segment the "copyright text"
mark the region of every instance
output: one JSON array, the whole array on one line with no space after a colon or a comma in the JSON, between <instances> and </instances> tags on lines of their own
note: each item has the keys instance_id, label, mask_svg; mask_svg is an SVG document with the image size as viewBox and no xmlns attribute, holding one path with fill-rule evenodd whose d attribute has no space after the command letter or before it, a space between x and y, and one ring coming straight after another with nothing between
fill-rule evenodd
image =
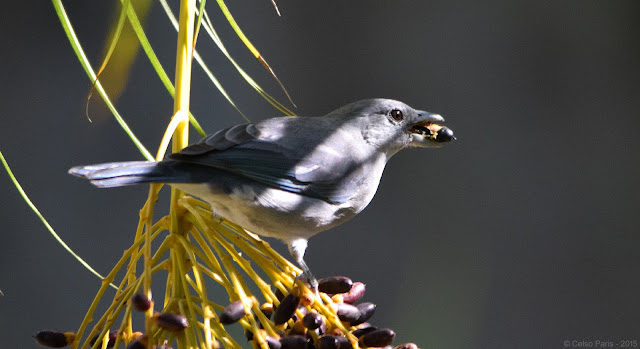
<instances>
[{"instance_id":1,"label":"copyright text","mask_svg":"<svg viewBox=\"0 0 640 349\"><path fill-rule=\"evenodd\" d=\"M563 342L563 348L592 348L596 349L603 348L638 348L639 344L638 340L634 339L616 340L612 340L596 339L592 340L576 339L565 339Z\"/></svg>"}]
</instances>

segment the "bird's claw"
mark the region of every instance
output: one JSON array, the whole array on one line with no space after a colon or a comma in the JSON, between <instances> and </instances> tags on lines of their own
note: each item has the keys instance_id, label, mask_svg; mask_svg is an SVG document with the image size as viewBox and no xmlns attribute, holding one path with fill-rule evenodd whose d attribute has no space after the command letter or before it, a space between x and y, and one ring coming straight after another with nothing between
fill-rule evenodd
<instances>
[{"instance_id":1,"label":"bird's claw","mask_svg":"<svg viewBox=\"0 0 640 349\"><path fill-rule=\"evenodd\" d=\"M304 272L300 274L295 278L294 283L301 282L310 288L314 293L319 300L320 298L318 288L318 282L316 278L312 275L310 271L302 271Z\"/></svg>"}]
</instances>

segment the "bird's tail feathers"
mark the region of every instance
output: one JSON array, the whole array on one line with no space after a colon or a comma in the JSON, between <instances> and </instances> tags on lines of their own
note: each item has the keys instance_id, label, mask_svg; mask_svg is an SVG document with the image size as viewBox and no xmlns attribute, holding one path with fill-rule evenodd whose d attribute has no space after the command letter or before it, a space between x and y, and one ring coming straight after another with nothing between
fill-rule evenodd
<instances>
[{"instance_id":1,"label":"bird's tail feathers","mask_svg":"<svg viewBox=\"0 0 640 349\"><path fill-rule=\"evenodd\" d=\"M69 170L70 174L90 180L93 185L102 188L118 187L144 183L171 182L174 177L167 167L158 162L150 161L131 161L129 162L118 162L74 167Z\"/></svg>"}]
</instances>

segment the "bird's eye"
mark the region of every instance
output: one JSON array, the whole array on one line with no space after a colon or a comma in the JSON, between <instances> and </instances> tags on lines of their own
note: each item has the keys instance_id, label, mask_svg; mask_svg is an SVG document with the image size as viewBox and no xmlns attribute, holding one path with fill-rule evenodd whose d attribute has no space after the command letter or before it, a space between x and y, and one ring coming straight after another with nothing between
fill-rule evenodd
<instances>
[{"instance_id":1,"label":"bird's eye","mask_svg":"<svg viewBox=\"0 0 640 349\"><path fill-rule=\"evenodd\" d=\"M391 117L395 120L398 121L404 120L403 119L404 117L402 111L398 110L399 109L395 109L390 112Z\"/></svg>"}]
</instances>

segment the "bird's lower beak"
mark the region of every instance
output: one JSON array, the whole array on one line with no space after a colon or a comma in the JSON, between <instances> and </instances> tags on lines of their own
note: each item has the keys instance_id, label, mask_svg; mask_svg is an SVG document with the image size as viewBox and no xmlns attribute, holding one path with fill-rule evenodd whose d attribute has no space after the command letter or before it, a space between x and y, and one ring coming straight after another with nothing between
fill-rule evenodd
<instances>
[{"instance_id":1,"label":"bird's lower beak","mask_svg":"<svg viewBox=\"0 0 640 349\"><path fill-rule=\"evenodd\" d=\"M435 123L436 121L443 122L444 118L438 114L433 114L426 112L420 112L418 121L412 125L408 131L411 135L410 147L411 146L431 148L440 147L443 143L451 141L456 139L452 130L444 126Z\"/></svg>"}]
</instances>

